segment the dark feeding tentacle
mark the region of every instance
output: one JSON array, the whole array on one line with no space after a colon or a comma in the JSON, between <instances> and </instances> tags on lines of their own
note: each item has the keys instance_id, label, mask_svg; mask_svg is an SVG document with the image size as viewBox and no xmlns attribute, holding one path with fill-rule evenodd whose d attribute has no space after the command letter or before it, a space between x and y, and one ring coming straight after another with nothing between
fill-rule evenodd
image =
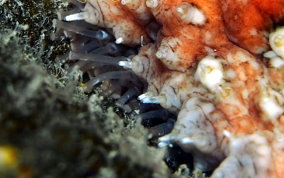
<instances>
[{"instance_id":1,"label":"dark feeding tentacle","mask_svg":"<svg viewBox=\"0 0 284 178\"><path fill-rule=\"evenodd\" d=\"M169 119L169 120L161 124L154 126L150 128L149 129L149 133L152 134L153 137L160 137L165 135L171 132L174 126L175 122L175 120L173 119Z\"/></svg>"},{"instance_id":2,"label":"dark feeding tentacle","mask_svg":"<svg viewBox=\"0 0 284 178\"><path fill-rule=\"evenodd\" d=\"M169 111L163 108L158 104L146 104L142 103L140 107L140 116L142 125L148 128L149 128L149 132L151 135L151 141L155 146L157 141L157 137L160 137L167 134L171 132L174 126L174 124L176 120L176 114Z\"/></svg>"},{"instance_id":3,"label":"dark feeding tentacle","mask_svg":"<svg viewBox=\"0 0 284 178\"><path fill-rule=\"evenodd\" d=\"M128 101L135 96L137 96L141 93L143 92L137 87L133 87L135 88L129 88L120 98L116 103L118 105L122 105L126 103Z\"/></svg>"},{"instance_id":4,"label":"dark feeding tentacle","mask_svg":"<svg viewBox=\"0 0 284 178\"><path fill-rule=\"evenodd\" d=\"M184 152L178 145L174 143L169 147L168 148L164 157L164 159L166 163L171 169L174 172L178 169L180 165L185 164L189 169L193 169L193 156L190 154ZM188 175L188 177L194 177L196 176L192 176ZM206 176L202 176L200 177L204 177Z\"/></svg>"},{"instance_id":5,"label":"dark feeding tentacle","mask_svg":"<svg viewBox=\"0 0 284 178\"><path fill-rule=\"evenodd\" d=\"M140 103L138 101L137 103L137 98L142 92L143 94L143 89L144 87L140 85L140 86L138 85L132 88L128 88L127 90L123 95L119 97L115 104L116 104L116 106L122 109L127 113L129 113L135 109L139 108Z\"/></svg>"},{"instance_id":6,"label":"dark feeding tentacle","mask_svg":"<svg viewBox=\"0 0 284 178\"><path fill-rule=\"evenodd\" d=\"M164 122L168 120L168 118L170 118L172 114L168 111L164 109L158 109L160 110L155 110L144 113L143 113L140 115L142 122L143 125L147 127L151 127L160 123Z\"/></svg>"},{"instance_id":7,"label":"dark feeding tentacle","mask_svg":"<svg viewBox=\"0 0 284 178\"><path fill-rule=\"evenodd\" d=\"M163 108L158 104L141 104L140 109L141 114L140 114L142 121L141 121L144 126L148 128L150 135L149 144L153 146L158 146L158 138L167 134L171 132L175 124L177 115L174 113L172 113ZM171 143L167 148L166 154L164 156L164 160L170 169L174 172L178 169L180 165L185 164L191 169L193 169L193 159L192 155L183 151L177 144L173 143Z\"/></svg>"}]
</instances>

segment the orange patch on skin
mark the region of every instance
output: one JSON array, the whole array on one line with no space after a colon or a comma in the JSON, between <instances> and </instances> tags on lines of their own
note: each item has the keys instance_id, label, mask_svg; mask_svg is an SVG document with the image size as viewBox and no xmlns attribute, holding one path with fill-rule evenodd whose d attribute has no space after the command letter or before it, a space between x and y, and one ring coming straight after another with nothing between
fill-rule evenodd
<instances>
[{"instance_id":1,"label":"orange patch on skin","mask_svg":"<svg viewBox=\"0 0 284 178\"><path fill-rule=\"evenodd\" d=\"M228 120L232 120L239 116L243 115L242 110L235 105L227 103L223 103L224 102L220 103L216 103L218 109L223 112L223 113L226 117Z\"/></svg>"},{"instance_id":2,"label":"orange patch on skin","mask_svg":"<svg viewBox=\"0 0 284 178\"><path fill-rule=\"evenodd\" d=\"M251 117L246 115L247 116L239 117L238 117L234 119L229 121L230 124L232 129L230 130L231 132L237 134L235 135L242 134L251 134L257 130L257 124L255 122L254 118Z\"/></svg>"}]
</instances>

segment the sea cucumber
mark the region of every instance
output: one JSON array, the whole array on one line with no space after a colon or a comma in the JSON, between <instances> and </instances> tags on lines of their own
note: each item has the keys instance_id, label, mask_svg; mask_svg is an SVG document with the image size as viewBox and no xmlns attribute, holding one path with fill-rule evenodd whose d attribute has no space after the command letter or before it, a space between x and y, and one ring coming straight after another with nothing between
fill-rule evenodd
<instances>
[{"instance_id":1,"label":"sea cucumber","mask_svg":"<svg viewBox=\"0 0 284 178\"><path fill-rule=\"evenodd\" d=\"M149 0L124 0L120 1L110 0L87 0L86 5L81 5L81 12L72 13L64 17L64 21L84 20L91 24L109 29L116 39L116 44L124 44L130 46L140 45L139 53L133 57L122 59L99 56L87 56L88 54L79 54L73 59L96 60L100 63L109 63L127 68L146 81L148 85L147 92L137 98L143 102L158 103L165 108L178 114L173 130L168 134L159 138L159 146L163 147L175 142L179 144L184 151L193 153L195 166L200 169L205 170L218 166L213 173L211 177L284 177L284 107L284 69L283 61L284 31L282 27L275 31L274 26L279 25L283 22L284 6L284 1L280 0ZM120 78L117 72L92 81L90 87L105 79ZM86 36L91 35L82 27L70 26L69 30ZM127 73L119 73L134 83L136 78Z\"/></svg>"}]
</instances>

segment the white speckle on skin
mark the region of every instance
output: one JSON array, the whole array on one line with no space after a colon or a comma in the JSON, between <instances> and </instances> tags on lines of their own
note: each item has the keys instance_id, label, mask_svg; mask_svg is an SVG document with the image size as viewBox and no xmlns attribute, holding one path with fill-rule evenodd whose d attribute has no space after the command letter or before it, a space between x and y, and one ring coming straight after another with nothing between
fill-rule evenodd
<instances>
[{"instance_id":1,"label":"white speckle on skin","mask_svg":"<svg viewBox=\"0 0 284 178\"><path fill-rule=\"evenodd\" d=\"M284 66L284 29L283 27L278 29L274 32L273 32L269 35L269 39L270 45L273 50L274 51L268 51L263 54L263 56L270 59L269 63L271 67L278 68L280 68Z\"/></svg>"}]
</instances>

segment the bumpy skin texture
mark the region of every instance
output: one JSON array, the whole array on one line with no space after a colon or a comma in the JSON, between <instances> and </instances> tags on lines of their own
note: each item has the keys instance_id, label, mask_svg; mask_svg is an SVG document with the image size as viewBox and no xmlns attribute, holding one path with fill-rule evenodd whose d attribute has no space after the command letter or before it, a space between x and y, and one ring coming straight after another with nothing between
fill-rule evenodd
<instances>
[{"instance_id":1,"label":"bumpy skin texture","mask_svg":"<svg viewBox=\"0 0 284 178\"><path fill-rule=\"evenodd\" d=\"M178 113L178 118L174 128L170 134L160 138L161 142L175 141L186 151L194 153L196 166L202 169L206 169L216 165L219 161L223 161L211 177L284 177L284 84L284 68L268 68L258 54L269 49L267 37L274 24L283 21L284 7L284 0L144 0L138 1L88 0L86 10L89 14L87 21L91 23L113 29L115 37L124 37L123 43L127 44L136 45L141 43L141 35L147 43L149 34L147 25L154 19L162 26L158 34L157 40L142 47L138 55L133 58L132 69L136 74L146 79L149 85L148 91L160 99L162 106ZM90 20L94 9L99 10L100 15L96 15L94 20Z\"/></svg>"}]
</instances>

